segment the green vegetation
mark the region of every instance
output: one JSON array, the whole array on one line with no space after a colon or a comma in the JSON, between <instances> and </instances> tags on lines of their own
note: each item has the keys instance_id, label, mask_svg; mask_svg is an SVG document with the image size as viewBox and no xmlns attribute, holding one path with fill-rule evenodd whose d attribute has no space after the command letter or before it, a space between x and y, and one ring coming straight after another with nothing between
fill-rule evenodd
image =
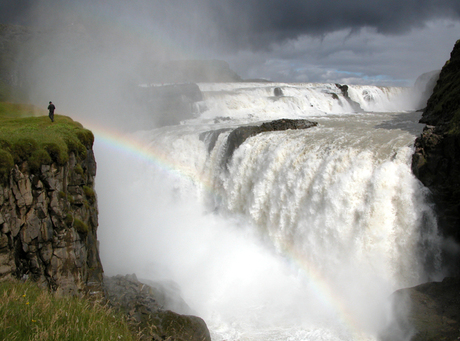
<instances>
[{"instance_id":1,"label":"green vegetation","mask_svg":"<svg viewBox=\"0 0 460 341\"><path fill-rule=\"evenodd\" d=\"M74 168L74 172L82 176L84 175L84 173L83 169L80 164L77 164Z\"/></svg>"},{"instance_id":2,"label":"green vegetation","mask_svg":"<svg viewBox=\"0 0 460 341\"><path fill-rule=\"evenodd\" d=\"M440 73L439 79L427 104L427 108L425 110L423 119L430 125L444 125L447 134L456 137L460 136L460 78L458 77L460 64L460 40L458 40L455 45L450 58L445 64Z\"/></svg>"},{"instance_id":3,"label":"green vegetation","mask_svg":"<svg viewBox=\"0 0 460 341\"><path fill-rule=\"evenodd\" d=\"M77 341L92 340L138 340L130 330L124 317L112 309L97 302L92 302L88 300L70 296L60 297L45 290L30 282L7 281L0 283L0 339L13 341L32 340L73 340Z\"/></svg>"},{"instance_id":4,"label":"green vegetation","mask_svg":"<svg viewBox=\"0 0 460 341\"><path fill-rule=\"evenodd\" d=\"M89 231L88 225L82 221L76 218L75 217L73 224L74 222L74 226L77 231L84 234L87 234Z\"/></svg>"},{"instance_id":5,"label":"green vegetation","mask_svg":"<svg viewBox=\"0 0 460 341\"><path fill-rule=\"evenodd\" d=\"M90 187L85 185L83 188L85 195L90 203L94 203L96 200L96 195L94 189Z\"/></svg>"},{"instance_id":6,"label":"green vegetation","mask_svg":"<svg viewBox=\"0 0 460 341\"><path fill-rule=\"evenodd\" d=\"M47 112L31 105L0 102L0 182L5 182L11 169L14 165L26 162L31 172L37 171L42 164L49 164L55 162L63 166L69 159L69 153L74 152L79 159L86 157L86 150L92 147L94 140L92 132L83 128L81 124L66 116L56 115L54 124L47 116Z\"/></svg>"}]
</instances>

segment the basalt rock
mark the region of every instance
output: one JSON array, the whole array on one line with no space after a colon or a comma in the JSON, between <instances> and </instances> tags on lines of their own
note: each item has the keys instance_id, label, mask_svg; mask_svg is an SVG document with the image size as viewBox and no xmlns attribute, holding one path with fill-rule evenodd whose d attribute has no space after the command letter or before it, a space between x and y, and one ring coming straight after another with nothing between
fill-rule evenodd
<instances>
[{"instance_id":1,"label":"basalt rock","mask_svg":"<svg viewBox=\"0 0 460 341\"><path fill-rule=\"evenodd\" d=\"M235 150L247 139L258 134L274 131L281 131L291 129L291 130L302 129L306 129L317 126L317 122L300 119L292 120L294 119L281 119L263 123L258 126L241 126L235 129L227 128L211 131L201 133L199 138L207 144L208 148L208 152L211 152L215 146L218 139L221 134L231 131L227 138L225 148L223 162L223 166L226 166L232 157Z\"/></svg>"},{"instance_id":2,"label":"basalt rock","mask_svg":"<svg viewBox=\"0 0 460 341\"><path fill-rule=\"evenodd\" d=\"M348 85L335 84L337 88L338 88L341 90L342 94L346 100L356 113L357 112L364 112L359 103L351 99L348 93Z\"/></svg>"},{"instance_id":3,"label":"basalt rock","mask_svg":"<svg viewBox=\"0 0 460 341\"><path fill-rule=\"evenodd\" d=\"M92 150L87 150L86 159L78 160L71 152L68 163L62 166L55 164L41 166L40 170L32 174L25 171L26 167L15 166L10 173L8 183L0 185L0 279L12 277L22 279L26 278L36 281L40 286L66 293L79 294L100 292L102 283L102 267L99 256L97 240L97 229L98 223L96 198L94 190L94 182L96 166Z\"/></svg>"},{"instance_id":4,"label":"basalt rock","mask_svg":"<svg viewBox=\"0 0 460 341\"><path fill-rule=\"evenodd\" d=\"M318 123L310 121L301 119L296 120L286 119L280 119L274 121L266 122L258 126L242 126L235 129L228 135L225 156L225 160L228 162L231 158L235 150L247 139L253 136L266 132L277 131L281 131L291 129L293 130L298 129L305 129L313 127Z\"/></svg>"},{"instance_id":5,"label":"basalt rock","mask_svg":"<svg viewBox=\"0 0 460 341\"><path fill-rule=\"evenodd\" d=\"M280 97L284 95L284 94L281 88L280 87L276 87L274 90L274 94L276 97Z\"/></svg>"},{"instance_id":6,"label":"basalt rock","mask_svg":"<svg viewBox=\"0 0 460 341\"><path fill-rule=\"evenodd\" d=\"M440 231L447 238L453 239L456 243L460 243L460 117L460 39L455 45L450 58L442 69L435 87L420 121L427 124L421 136L416 139L415 146L416 150L412 160L412 168L413 172L431 192L436 206ZM460 254L445 249L445 258L449 263L448 265L457 276L460 271Z\"/></svg>"}]
</instances>

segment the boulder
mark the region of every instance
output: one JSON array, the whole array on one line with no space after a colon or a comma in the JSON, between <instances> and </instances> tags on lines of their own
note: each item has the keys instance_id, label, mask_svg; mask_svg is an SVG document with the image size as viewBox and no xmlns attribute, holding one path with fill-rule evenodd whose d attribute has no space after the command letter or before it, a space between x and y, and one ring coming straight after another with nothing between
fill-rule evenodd
<instances>
[{"instance_id":1,"label":"boulder","mask_svg":"<svg viewBox=\"0 0 460 341\"><path fill-rule=\"evenodd\" d=\"M276 87L274 90L274 94L276 97L280 97L284 95L282 89L280 87Z\"/></svg>"},{"instance_id":2,"label":"boulder","mask_svg":"<svg viewBox=\"0 0 460 341\"><path fill-rule=\"evenodd\" d=\"M157 341L164 340L191 341L211 341L210 334L205 322L200 318L196 316L179 314L168 309L168 301L177 301L178 297L165 297L165 292L162 286L148 285L138 280L135 274L123 276L119 275L111 277L104 277L104 289L108 300L111 305L121 311L128 316L128 320L137 327L142 340L153 340ZM184 309L185 301L181 308Z\"/></svg>"}]
</instances>

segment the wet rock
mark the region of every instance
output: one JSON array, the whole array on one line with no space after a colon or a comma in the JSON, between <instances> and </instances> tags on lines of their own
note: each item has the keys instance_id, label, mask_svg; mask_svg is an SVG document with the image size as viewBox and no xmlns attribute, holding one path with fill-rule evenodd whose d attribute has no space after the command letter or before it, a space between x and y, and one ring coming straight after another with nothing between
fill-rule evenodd
<instances>
[{"instance_id":1,"label":"wet rock","mask_svg":"<svg viewBox=\"0 0 460 341\"><path fill-rule=\"evenodd\" d=\"M284 95L282 89L280 87L276 87L274 90L274 94L276 97L280 97Z\"/></svg>"},{"instance_id":2,"label":"wet rock","mask_svg":"<svg viewBox=\"0 0 460 341\"><path fill-rule=\"evenodd\" d=\"M364 112L359 103L356 102L351 99L348 93L348 85L335 84L337 87L338 88L341 90L342 94L349 104L353 109L356 112Z\"/></svg>"},{"instance_id":3,"label":"wet rock","mask_svg":"<svg viewBox=\"0 0 460 341\"><path fill-rule=\"evenodd\" d=\"M398 326L392 335L386 335L382 340L399 340L424 341L451 340L457 340L460 334L460 278L447 277L441 282L436 282L426 283L412 288L402 289L394 293L392 297L395 304L395 311L399 317Z\"/></svg>"},{"instance_id":4,"label":"wet rock","mask_svg":"<svg viewBox=\"0 0 460 341\"><path fill-rule=\"evenodd\" d=\"M225 164L227 164L231 158L235 150L247 139L258 134L266 132L277 131L281 131L291 129L307 129L318 125L316 122L300 119L296 120L286 119L280 119L261 124L260 126L245 126L239 127L233 130L230 134L227 139L227 143L225 153Z\"/></svg>"}]
</instances>

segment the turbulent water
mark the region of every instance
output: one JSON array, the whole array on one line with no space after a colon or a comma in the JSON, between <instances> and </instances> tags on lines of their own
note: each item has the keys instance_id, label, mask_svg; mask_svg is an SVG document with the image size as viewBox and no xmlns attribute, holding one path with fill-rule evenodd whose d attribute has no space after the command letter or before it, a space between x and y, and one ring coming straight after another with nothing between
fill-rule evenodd
<instances>
[{"instance_id":1,"label":"turbulent water","mask_svg":"<svg viewBox=\"0 0 460 341\"><path fill-rule=\"evenodd\" d=\"M335 84L239 84L199 84L205 98L194 106L195 117L178 126L138 132L133 137L147 149L150 161L140 159L120 161L118 152L96 144L99 169L98 178L107 178L111 185L99 184L101 256L107 273L137 273L139 277L157 280L173 280L180 286L183 297L194 311L206 321L214 341L235 340L378 340L380 336L395 329L392 302L388 299L393 291L434 278L440 274L440 239L437 234L436 220L425 189L412 175L410 165L414 139L421 131L420 114L414 111L419 101L410 89L349 86L347 98ZM223 160L228 129L248 124L252 125L279 118L306 118L319 124L314 128L263 133L248 139L236 150L230 160ZM211 131L224 129L216 141L211 141ZM281 87L284 96L274 97L274 87ZM396 332L395 338L404 339L408 334Z\"/></svg>"}]
</instances>

